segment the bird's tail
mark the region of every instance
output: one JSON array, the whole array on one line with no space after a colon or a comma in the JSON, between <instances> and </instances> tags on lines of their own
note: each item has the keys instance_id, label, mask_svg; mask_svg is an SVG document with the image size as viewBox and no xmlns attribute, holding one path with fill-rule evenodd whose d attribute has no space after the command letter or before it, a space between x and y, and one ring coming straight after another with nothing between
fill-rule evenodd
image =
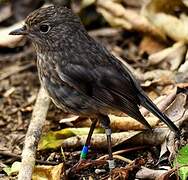
<instances>
[{"instance_id":1,"label":"bird's tail","mask_svg":"<svg viewBox=\"0 0 188 180\"><path fill-rule=\"evenodd\" d=\"M175 132L173 133L177 134L175 135L179 137L180 135L180 131L177 127L165 114L161 112L158 108L146 95L142 94L141 93L139 97L141 105L143 106L162 121L173 131Z\"/></svg>"}]
</instances>

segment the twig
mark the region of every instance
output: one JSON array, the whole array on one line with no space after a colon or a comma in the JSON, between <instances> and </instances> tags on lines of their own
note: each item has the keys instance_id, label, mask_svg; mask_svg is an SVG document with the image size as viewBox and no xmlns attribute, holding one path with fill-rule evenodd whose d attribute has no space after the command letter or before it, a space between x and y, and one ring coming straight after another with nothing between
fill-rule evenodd
<instances>
[{"instance_id":1,"label":"twig","mask_svg":"<svg viewBox=\"0 0 188 180\"><path fill-rule=\"evenodd\" d=\"M117 159L121 160L127 163L133 163L133 161L129 159L119 155L115 155L113 156L116 160Z\"/></svg>"},{"instance_id":2,"label":"twig","mask_svg":"<svg viewBox=\"0 0 188 180\"><path fill-rule=\"evenodd\" d=\"M35 163L35 158L36 148L38 144L44 123L49 106L50 101L48 96L46 92L43 88L40 88L36 102L34 108L32 115L31 121L26 135L24 148L22 152L22 161L18 177L18 180L31 180L33 170Z\"/></svg>"},{"instance_id":3,"label":"twig","mask_svg":"<svg viewBox=\"0 0 188 180\"><path fill-rule=\"evenodd\" d=\"M18 155L14 153L0 150L0 155L7 156L15 158L19 160L21 160L21 155ZM43 165L58 165L59 163L52 161L48 161L36 159L36 162Z\"/></svg>"},{"instance_id":4,"label":"twig","mask_svg":"<svg viewBox=\"0 0 188 180\"><path fill-rule=\"evenodd\" d=\"M127 153L133 151L141 150L149 147L147 146L137 146L139 147L134 147L121 150L113 152L113 156L116 155L118 155L123 153ZM96 160L100 160L108 158L108 155L104 155L100 157Z\"/></svg>"},{"instance_id":5,"label":"twig","mask_svg":"<svg viewBox=\"0 0 188 180\"><path fill-rule=\"evenodd\" d=\"M100 28L102 29L98 29L89 31L89 35L95 37L100 36L109 37L116 36L123 30L121 29L107 28Z\"/></svg>"},{"instance_id":6,"label":"twig","mask_svg":"<svg viewBox=\"0 0 188 180\"><path fill-rule=\"evenodd\" d=\"M0 76L0 81L9 77L15 74L20 72L25 71L25 70L35 66L32 62L31 64L27 64L23 66L18 67L11 71L5 73Z\"/></svg>"}]
</instances>

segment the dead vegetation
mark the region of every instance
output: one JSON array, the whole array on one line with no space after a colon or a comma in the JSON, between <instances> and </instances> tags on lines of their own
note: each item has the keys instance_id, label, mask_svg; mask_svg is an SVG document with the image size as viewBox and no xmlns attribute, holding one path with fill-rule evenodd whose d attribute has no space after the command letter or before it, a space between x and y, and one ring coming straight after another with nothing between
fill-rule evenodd
<instances>
[{"instance_id":1,"label":"dead vegetation","mask_svg":"<svg viewBox=\"0 0 188 180\"><path fill-rule=\"evenodd\" d=\"M93 135L91 148L87 160L74 172L69 173L72 166L78 162L80 150L87 137L88 128L91 124L90 120L67 114L58 109L50 102L45 93L41 89L37 74L35 53L30 42L21 36L8 36L9 31L22 24L25 17L28 13L42 5L44 1L0 1L0 79L0 178L7 179L17 179L19 169L21 168L19 179L27 179L30 175L34 179L92 179L132 179L136 178L143 179L178 179L178 167L173 164L177 156L178 148L187 144L187 128L188 110L187 106L188 72L187 50L188 34L188 4L182 0L143 0L139 1L133 0L111 0L105 1L81 0L67 3L81 18L91 36L105 45L109 50L123 61L137 77L144 89L157 105L181 129L182 136L179 142L164 124L143 108L140 108L150 125L154 128L153 132L147 132L141 124L124 114L117 116L110 116L113 133L112 137L113 151L117 167L109 174L107 163L106 137L103 133L103 129L98 126ZM61 5L62 1L49 1ZM22 151L25 137L25 149ZM23 160L20 166L21 152ZM26 178L23 178L26 170Z\"/></svg>"}]
</instances>

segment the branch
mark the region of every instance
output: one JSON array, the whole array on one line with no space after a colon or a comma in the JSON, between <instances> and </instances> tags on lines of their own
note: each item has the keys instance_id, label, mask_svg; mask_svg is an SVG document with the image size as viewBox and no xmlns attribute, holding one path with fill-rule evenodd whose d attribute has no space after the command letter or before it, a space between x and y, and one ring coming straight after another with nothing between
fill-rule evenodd
<instances>
[{"instance_id":1,"label":"branch","mask_svg":"<svg viewBox=\"0 0 188 180\"><path fill-rule=\"evenodd\" d=\"M32 115L31 121L26 135L25 140L24 147L22 153L22 160L20 169L18 177L18 180L29 180L32 178L32 174L35 163L35 156L38 143L42 132L42 128L44 124L48 110L50 102L50 100L46 92L43 88L40 88L37 98Z\"/></svg>"}]
</instances>

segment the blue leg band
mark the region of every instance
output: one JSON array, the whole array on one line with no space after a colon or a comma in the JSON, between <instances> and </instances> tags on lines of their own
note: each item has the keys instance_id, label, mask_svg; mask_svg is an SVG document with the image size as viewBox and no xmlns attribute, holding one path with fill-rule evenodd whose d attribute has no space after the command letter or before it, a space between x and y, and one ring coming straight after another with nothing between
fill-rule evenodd
<instances>
[{"instance_id":1,"label":"blue leg band","mask_svg":"<svg viewBox=\"0 0 188 180\"><path fill-rule=\"evenodd\" d=\"M88 146L86 146L84 145L81 152L80 158L84 160L86 159L88 152Z\"/></svg>"}]
</instances>

